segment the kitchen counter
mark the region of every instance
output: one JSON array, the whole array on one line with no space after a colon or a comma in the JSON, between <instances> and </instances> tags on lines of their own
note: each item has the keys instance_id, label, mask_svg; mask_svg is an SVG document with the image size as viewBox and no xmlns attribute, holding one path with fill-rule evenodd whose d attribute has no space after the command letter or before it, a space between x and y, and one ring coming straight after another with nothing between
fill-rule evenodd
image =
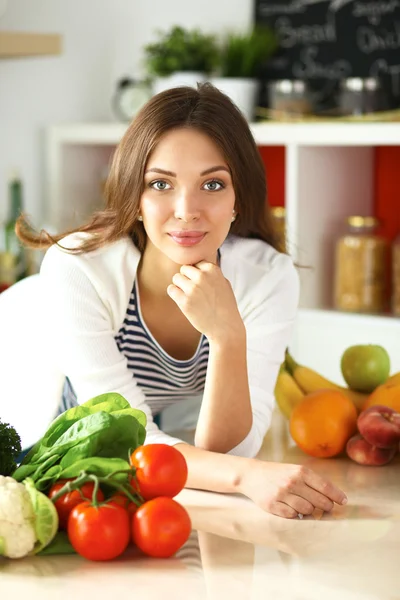
<instances>
[{"instance_id":1,"label":"kitchen counter","mask_svg":"<svg viewBox=\"0 0 400 600\"><path fill-rule=\"evenodd\" d=\"M304 464L329 478L346 492L350 501L343 507L336 506L329 515L318 511L302 520L283 519L264 512L243 496L217 494L185 489L177 498L189 511L193 525L192 535L186 545L171 559L156 559L144 557L133 547L119 559L106 563L89 562L78 556L48 556L27 558L13 561L0 559L0 598L7 600L26 597L30 600L112 599L131 598L138 600L301 600L400 600L400 455L389 465L382 467L362 467L344 457L333 459L315 459L304 454L296 447L288 434L287 425L279 413L274 413L273 423L260 453L260 459Z\"/></svg>"}]
</instances>

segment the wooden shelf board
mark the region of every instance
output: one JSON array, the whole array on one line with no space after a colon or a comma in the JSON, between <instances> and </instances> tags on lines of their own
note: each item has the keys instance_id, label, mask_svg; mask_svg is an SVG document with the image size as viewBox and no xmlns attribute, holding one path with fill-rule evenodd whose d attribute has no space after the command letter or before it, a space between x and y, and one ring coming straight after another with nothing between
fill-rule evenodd
<instances>
[{"instance_id":1,"label":"wooden shelf board","mask_svg":"<svg viewBox=\"0 0 400 600\"><path fill-rule=\"evenodd\" d=\"M61 54L61 36L57 34L46 34L0 31L0 58L12 58L47 55L57 55Z\"/></svg>"}]
</instances>

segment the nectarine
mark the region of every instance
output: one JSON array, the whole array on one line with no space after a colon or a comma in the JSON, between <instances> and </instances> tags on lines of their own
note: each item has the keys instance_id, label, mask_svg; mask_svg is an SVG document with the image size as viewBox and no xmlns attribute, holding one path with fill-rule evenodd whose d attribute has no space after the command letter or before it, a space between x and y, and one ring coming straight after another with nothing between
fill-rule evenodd
<instances>
[{"instance_id":1,"label":"nectarine","mask_svg":"<svg viewBox=\"0 0 400 600\"><path fill-rule=\"evenodd\" d=\"M357 426L360 433L366 440L369 444L382 448L390 448L398 445L400 438L400 414L388 406L375 405L361 412L357 420Z\"/></svg>"},{"instance_id":2,"label":"nectarine","mask_svg":"<svg viewBox=\"0 0 400 600\"><path fill-rule=\"evenodd\" d=\"M346 452L350 459L361 465L374 466L381 466L389 463L393 459L397 452L397 447L387 448L379 448L368 443L360 434L356 434L349 439L346 446Z\"/></svg>"}]
</instances>

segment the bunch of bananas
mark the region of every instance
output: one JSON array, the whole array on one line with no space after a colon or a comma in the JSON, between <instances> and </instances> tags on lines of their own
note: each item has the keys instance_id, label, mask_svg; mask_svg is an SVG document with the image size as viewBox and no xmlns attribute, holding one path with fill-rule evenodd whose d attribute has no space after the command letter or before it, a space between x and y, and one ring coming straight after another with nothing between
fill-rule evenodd
<instances>
[{"instance_id":1,"label":"bunch of bananas","mask_svg":"<svg viewBox=\"0 0 400 600\"><path fill-rule=\"evenodd\" d=\"M359 414L369 395L369 394L355 391L337 384L331 381L309 367L298 364L287 350L284 363L281 366L277 379L275 389L275 396L277 404L279 408L286 418L290 419L292 411L302 400L304 396L310 393L325 389L338 390L347 395L352 400ZM387 383L394 385L400 384L400 373L396 373L387 379Z\"/></svg>"}]
</instances>

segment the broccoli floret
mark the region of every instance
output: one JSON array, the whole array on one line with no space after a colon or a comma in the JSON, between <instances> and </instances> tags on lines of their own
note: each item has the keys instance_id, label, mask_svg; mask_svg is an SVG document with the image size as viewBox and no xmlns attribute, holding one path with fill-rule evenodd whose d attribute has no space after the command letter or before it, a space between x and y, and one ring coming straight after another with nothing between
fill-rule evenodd
<instances>
[{"instance_id":1,"label":"broccoli floret","mask_svg":"<svg viewBox=\"0 0 400 600\"><path fill-rule=\"evenodd\" d=\"M0 475L7 476L11 474L16 468L16 459L21 451L21 439L14 427L12 425L0 422Z\"/></svg>"}]
</instances>

